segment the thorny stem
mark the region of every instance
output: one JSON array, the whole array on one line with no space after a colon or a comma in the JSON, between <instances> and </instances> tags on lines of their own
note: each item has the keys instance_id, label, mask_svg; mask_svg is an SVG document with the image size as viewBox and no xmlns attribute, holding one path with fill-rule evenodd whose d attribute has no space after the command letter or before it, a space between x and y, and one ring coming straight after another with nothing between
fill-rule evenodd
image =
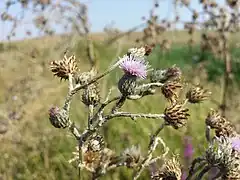
<instances>
[{"instance_id":1,"label":"thorny stem","mask_svg":"<svg viewBox=\"0 0 240 180\"><path fill-rule=\"evenodd\" d=\"M121 96L117 103L115 105L112 109L112 114L113 114L119 109L122 107L127 98L126 96Z\"/></svg>"},{"instance_id":2,"label":"thorny stem","mask_svg":"<svg viewBox=\"0 0 240 180\"><path fill-rule=\"evenodd\" d=\"M191 165L188 176L186 179L186 180L190 180L193 175L207 163L204 162L203 161L204 159L199 157L199 158L194 159ZM197 163L200 163L202 164L199 165L196 169L195 167ZM202 163L201 162L202 162L204 163Z\"/></svg>"},{"instance_id":3,"label":"thorny stem","mask_svg":"<svg viewBox=\"0 0 240 180\"><path fill-rule=\"evenodd\" d=\"M159 141L162 139L157 137L160 132L165 126L165 124L166 126L165 121L157 130L151 138L148 148L148 153L147 157L143 160L140 166L136 172L135 173L133 178L134 180L138 179L146 166L149 166L150 162L151 164L152 154L155 150L158 144L158 140ZM161 142L163 144L164 144L162 140ZM164 154L166 154L165 152Z\"/></svg>"},{"instance_id":4,"label":"thorny stem","mask_svg":"<svg viewBox=\"0 0 240 180\"><path fill-rule=\"evenodd\" d=\"M157 83L159 82L156 83L152 83L144 84L136 88L137 89L148 88L148 89L152 87L160 87L164 85L163 83Z\"/></svg>"},{"instance_id":5,"label":"thorny stem","mask_svg":"<svg viewBox=\"0 0 240 180\"><path fill-rule=\"evenodd\" d=\"M205 133L206 138L209 143L211 142L210 131L210 126L206 126Z\"/></svg>"},{"instance_id":6,"label":"thorny stem","mask_svg":"<svg viewBox=\"0 0 240 180\"><path fill-rule=\"evenodd\" d=\"M211 168L210 166L206 166L198 175L196 178L196 180L201 180L203 177Z\"/></svg>"},{"instance_id":7,"label":"thorny stem","mask_svg":"<svg viewBox=\"0 0 240 180\"><path fill-rule=\"evenodd\" d=\"M133 119L138 118L146 118L157 119L161 119L165 117L165 115L163 114L148 114L138 113L134 114L136 113L124 112L116 112L114 113L109 115L104 118L108 120L109 119L111 119L117 117L129 117Z\"/></svg>"},{"instance_id":8,"label":"thorny stem","mask_svg":"<svg viewBox=\"0 0 240 180\"><path fill-rule=\"evenodd\" d=\"M93 112L94 108L93 105L89 105L88 110L89 108L88 113L89 113L88 116L88 129L92 129L92 125L93 121L92 123Z\"/></svg>"}]
</instances>

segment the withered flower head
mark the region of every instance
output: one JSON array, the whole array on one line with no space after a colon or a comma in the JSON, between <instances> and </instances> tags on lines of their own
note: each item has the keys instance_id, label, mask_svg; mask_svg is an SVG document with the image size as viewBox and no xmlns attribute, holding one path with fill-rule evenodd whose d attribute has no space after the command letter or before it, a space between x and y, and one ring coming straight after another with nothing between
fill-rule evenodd
<instances>
[{"instance_id":1,"label":"withered flower head","mask_svg":"<svg viewBox=\"0 0 240 180\"><path fill-rule=\"evenodd\" d=\"M63 60L56 61L52 61L50 65L51 71L53 72L54 76L57 76L62 79L68 79L69 75L69 74L73 74L77 71L78 67L77 69L76 59L74 55L73 55L69 57L68 57L65 55Z\"/></svg>"},{"instance_id":2,"label":"withered flower head","mask_svg":"<svg viewBox=\"0 0 240 180\"><path fill-rule=\"evenodd\" d=\"M199 103L205 100L209 97L211 93L209 91L205 90L201 87L199 86L197 86L192 88L186 93L186 97L190 103Z\"/></svg>"},{"instance_id":3,"label":"withered flower head","mask_svg":"<svg viewBox=\"0 0 240 180\"><path fill-rule=\"evenodd\" d=\"M166 82L161 88L162 93L165 97L166 98L172 102L178 98L178 89L181 89L182 87L181 83L180 83L177 81L168 81L170 82Z\"/></svg>"},{"instance_id":4,"label":"withered flower head","mask_svg":"<svg viewBox=\"0 0 240 180\"><path fill-rule=\"evenodd\" d=\"M234 137L236 134L235 128L234 127L231 122L230 122L219 114L217 111L211 110L208 115L205 121L205 123L206 125L212 127L210 128L215 130L215 133L217 137L223 136L226 137Z\"/></svg>"},{"instance_id":5,"label":"withered flower head","mask_svg":"<svg viewBox=\"0 0 240 180\"><path fill-rule=\"evenodd\" d=\"M66 110L58 108L59 107L52 107L51 109L50 107L49 114L49 119L52 125L56 128L65 128L69 126L69 118L67 114Z\"/></svg>"},{"instance_id":6,"label":"withered flower head","mask_svg":"<svg viewBox=\"0 0 240 180\"><path fill-rule=\"evenodd\" d=\"M93 83L95 84L92 84L86 87L83 91L82 98L82 102L87 106L93 105L94 106L98 105L98 104L100 101L100 96L99 92L100 92L98 85L98 83Z\"/></svg>"},{"instance_id":7,"label":"withered flower head","mask_svg":"<svg viewBox=\"0 0 240 180\"><path fill-rule=\"evenodd\" d=\"M189 109L183 107L183 104L178 103L174 103L165 109L164 114L164 118L166 123L170 125L174 128L177 129L182 127L186 125L189 114L188 113Z\"/></svg>"},{"instance_id":8,"label":"withered flower head","mask_svg":"<svg viewBox=\"0 0 240 180\"><path fill-rule=\"evenodd\" d=\"M141 152L140 147L132 146L131 148L127 148L122 154L122 155L125 160L127 167L133 167L137 166L141 159Z\"/></svg>"},{"instance_id":9,"label":"withered flower head","mask_svg":"<svg viewBox=\"0 0 240 180\"><path fill-rule=\"evenodd\" d=\"M181 180L182 173L181 170L181 166L177 158L175 157L171 158L173 159L167 160L166 160L161 170L158 172L152 175L151 178L153 180Z\"/></svg>"}]
</instances>

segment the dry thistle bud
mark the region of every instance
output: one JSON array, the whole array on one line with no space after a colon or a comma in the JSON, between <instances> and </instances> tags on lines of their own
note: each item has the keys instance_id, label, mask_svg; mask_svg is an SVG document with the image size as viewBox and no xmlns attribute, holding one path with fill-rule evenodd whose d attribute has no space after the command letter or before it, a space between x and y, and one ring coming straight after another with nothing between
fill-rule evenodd
<instances>
[{"instance_id":1,"label":"dry thistle bud","mask_svg":"<svg viewBox=\"0 0 240 180\"><path fill-rule=\"evenodd\" d=\"M141 160L142 156L141 157L141 152L140 147L132 146L131 148L127 148L122 154L123 158L125 159L126 165L127 167L131 168L136 167Z\"/></svg>"},{"instance_id":2,"label":"dry thistle bud","mask_svg":"<svg viewBox=\"0 0 240 180\"><path fill-rule=\"evenodd\" d=\"M54 76L57 76L61 78L62 79L66 79L64 80L68 79L70 73L71 74L73 75L76 72L78 68L77 69L76 59L74 55L73 55L69 57L68 57L65 55L63 60L56 61L52 61L50 66L52 73L53 71Z\"/></svg>"},{"instance_id":3,"label":"dry thistle bud","mask_svg":"<svg viewBox=\"0 0 240 180\"><path fill-rule=\"evenodd\" d=\"M98 104L100 100L100 96L99 92L100 92L98 87L98 83L93 83L95 84L92 84L86 87L83 91L82 98L82 102L87 106L93 105L94 106L98 105Z\"/></svg>"},{"instance_id":4,"label":"dry thistle bud","mask_svg":"<svg viewBox=\"0 0 240 180\"><path fill-rule=\"evenodd\" d=\"M183 107L183 104L175 103L173 104L172 104L168 107L165 109L164 114L164 119L167 124L172 126L173 128L177 129L182 127L185 126L189 115L188 113L189 109Z\"/></svg>"},{"instance_id":5,"label":"dry thistle bud","mask_svg":"<svg viewBox=\"0 0 240 180\"><path fill-rule=\"evenodd\" d=\"M182 173L181 170L181 166L178 159L175 157L171 158L173 159L167 160L166 160L162 168L159 172L153 174L151 177L152 180L181 180Z\"/></svg>"},{"instance_id":6,"label":"dry thistle bud","mask_svg":"<svg viewBox=\"0 0 240 180\"><path fill-rule=\"evenodd\" d=\"M209 91L205 90L201 87L199 86L197 86L192 88L186 93L186 97L190 103L199 103L205 100L209 97L211 93Z\"/></svg>"},{"instance_id":7,"label":"dry thistle bud","mask_svg":"<svg viewBox=\"0 0 240 180\"><path fill-rule=\"evenodd\" d=\"M166 98L172 102L177 99L178 99L178 89L181 89L182 87L181 83L180 83L176 81L169 81L165 83L161 88L162 93L165 97Z\"/></svg>"},{"instance_id":8,"label":"dry thistle bud","mask_svg":"<svg viewBox=\"0 0 240 180\"><path fill-rule=\"evenodd\" d=\"M70 125L69 122L69 118L67 113L66 110L58 108L59 107L52 107L51 109L50 107L49 114L49 119L52 125L56 128L65 128L69 126Z\"/></svg>"},{"instance_id":9,"label":"dry thistle bud","mask_svg":"<svg viewBox=\"0 0 240 180\"><path fill-rule=\"evenodd\" d=\"M213 110L211 110L208 115L205 121L205 124L211 127L211 129L215 129L215 133L217 137L223 136L226 137L232 137L236 136L236 132L234 126L227 120L223 117L217 112Z\"/></svg>"}]
</instances>

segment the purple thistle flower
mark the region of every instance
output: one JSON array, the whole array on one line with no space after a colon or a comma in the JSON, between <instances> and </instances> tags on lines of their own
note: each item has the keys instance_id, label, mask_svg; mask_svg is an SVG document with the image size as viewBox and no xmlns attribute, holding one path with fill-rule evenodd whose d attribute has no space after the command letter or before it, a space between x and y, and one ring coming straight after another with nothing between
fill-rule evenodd
<instances>
[{"instance_id":1,"label":"purple thistle flower","mask_svg":"<svg viewBox=\"0 0 240 180\"><path fill-rule=\"evenodd\" d=\"M184 157L187 158L191 159L193 155L194 152L193 145L192 145L190 137L185 137L184 141L185 140L184 155Z\"/></svg>"},{"instance_id":2,"label":"purple thistle flower","mask_svg":"<svg viewBox=\"0 0 240 180\"><path fill-rule=\"evenodd\" d=\"M229 139L231 140L230 141L232 145L232 147L235 151L239 151L240 153L240 137L233 137Z\"/></svg>"},{"instance_id":3,"label":"purple thistle flower","mask_svg":"<svg viewBox=\"0 0 240 180\"><path fill-rule=\"evenodd\" d=\"M134 76L138 77L144 79L147 77L148 66L149 67L147 62L143 59L142 58L138 58L130 54L129 56L125 56L120 60L121 62L119 67L127 74Z\"/></svg>"}]
</instances>

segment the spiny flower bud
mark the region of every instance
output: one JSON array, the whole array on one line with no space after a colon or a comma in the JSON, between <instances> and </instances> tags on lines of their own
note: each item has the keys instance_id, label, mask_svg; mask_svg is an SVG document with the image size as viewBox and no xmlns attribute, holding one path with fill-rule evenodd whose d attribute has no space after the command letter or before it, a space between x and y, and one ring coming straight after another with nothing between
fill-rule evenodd
<instances>
[{"instance_id":1,"label":"spiny flower bud","mask_svg":"<svg viewBox=\"0 0 240 180\"><path fill-rule=\"evenodd\" d=\"M139 147L133 146L131 148L127 148L122 154L123 158L125 159L126 165L126 166L130 168L135 167L137 166L140 161L142 157L141 155L141 151Z\"/></svg>"},{"instance_id":2,"label":"spiny flower bud","mask_svg":"<svg viewBox=\"0 0 240 180\"><path fill-rule=\"evenodd\" d=\"M211 110L208 114L207 119L206 117L205 123L206 125L211 127L211 129L215 129L215 133L217 137L223 136L228 137L232 137L236 135L236 132L234 127L230 122L220 115L217 111Z\"/></svg>"},{"instance_id":3,"label":"spiny flower bud","mask_svg":"<svg viewBox=\"0 0 240 180\"><path fill-rule=\"evenodd\" d=\"M61 78L62 79L66 79L64 80L68 79L69 75L69 74L73 74L77 71L78 67L77 69L76 59L74 55L73 55L69 57L68 57L65 55L63 60L56 61L52 61L50 66L52 73L53 71L54 76L57 76Z\"/></svg>"},{"instance_id":4,"label":"spiny flower bud","mask_svg":"<svg viewBox=\"0 0 240 180\"><path fill-rule=\"evenodd\" d=\"M181 180L182 173L181 170L181 166L178 160L174 157L172 159L168 160L166 160L161 170L153 174L151 177L152 180Z\"/></svg>"},{"instance_id":5,"label":"spiny flower bud","mask_svg":"<svg viewBox=\"0 0 240 180\"><path fill-rule=\"evenodd\" d=\"M122 93L122 95L126 96L133 95L135 92L136 86L137 86L136 82L137 78L138 77L127 74L124 74L120 80L119 80L118 84L118 88L121 93Z\"/></svg>"},{"instance_id":6,"label":"spiny flower bud","mask_svg":"<svg viewBox=\"0 0 240 180\"><path fill-rule=\"evenodd\" d=\"M130 54L134 56L135 57L139 58L143 58L145 56L146 52L145 47L141 47L139 48L131 48L129 49L127 54L130 55Z\"/></svg>"},{"instance_id":7,"label":"spiny flower bud","mask_svg":"<svg viewBox=\"0 0 240 180\"><path fill-rule=\"evenodd\" d=\"M49 114L49 119L52 125L56 128L65 128L69 126L69 118L67 113L66 110L58 108L59 107L52 107L51 109L50 107Z\"/></svg>"},{"instance_id":8,"label":"spiny flower bud","mask_svg":"<svg viewBox=\"0 0 240 180\"><path fill-rule=\"evenodd\" d=\"M186 93L186 97L190 103L199 103L205 100L209 97L211 93L199 86L192 88Z\"/></svg>"},{"instance_id":9,"label":"spiny flower bud","mask_svg":"<svg viewBox=\"0 0 240 180\"><path fill-rule=\"evenodd\" d=\"M172 102L178 98L178 94L177 90L182 88L182 86L179 82L175 81L168 81L170 82L166 82L161 88L162 93L165 97L166 98Z\"/></svg>"},{"instance_id":10,"label":"spiny flower bud","mask_svg":"<svg viewBox=\"0 0 240 180\"><path fill-rule=\"evenodd\" d=\"M151 75L150 78L151 82L157 82L164 83L164 82L172 80L172 81L174 80L178 81L179 79L180 81L181 75L182 74L180 68L176 67L177 66L173 66L169 68L164 70L158 69L154 70Z\"/></svg>"},{"instance_id":11,"label":"spiny flower bud","mask_svg":"<svg viewBox=\"0 0 240 180\"><path fill-rule=\"evenodd\" d=\"M98 83L93 83L95 84L92 84L86 87L83 91L82 97L82 101L86 106L90 106L91 105L95 106L99 103L100 99L99 89L98 87Z\"/></svg>"},{"instance_id":12,"label":"spiny flower bud","mask_svg":"<svg viewBox=\"0 0 240 180\"><path fill-rule=\"evenodd\" d=\"M75 72L74 77L76 84L80 84L82 85L87 83L95 77L97 73L96 69L92 68L94 69L89 70L91 71L80 73L76 73Z\"/></svg>"},{"instance_id":13,"label":"spiny flower bud","mask_svg":"<svg viewBox=\"0 0 240 180\"><path fill-rule=\"evenodd\" d=\"M166 122L167 123L173 127L173 128L177 129L182 127L185 126L189 115L188 113L189 109L183 107L183 105L179 103L176 103L172 104L168 107L165 109L164 113L165 117L164 118Z\"/></svg>"},{"instance_id":14,"label":"spiny flower bud","mask_svg":"<svg viewBox=\"0 0 240 180\"><path fill-rule=\"evenodd\" d=\"M222 172L222 174L227 174L233 170L235 166L235 162L236 160L234 156L233 151L232 145L228 138L220 137L211 143L207 150L206 149L205 159L208 163L210 166L219 168Z\"/></svg>"}]
</instances>

